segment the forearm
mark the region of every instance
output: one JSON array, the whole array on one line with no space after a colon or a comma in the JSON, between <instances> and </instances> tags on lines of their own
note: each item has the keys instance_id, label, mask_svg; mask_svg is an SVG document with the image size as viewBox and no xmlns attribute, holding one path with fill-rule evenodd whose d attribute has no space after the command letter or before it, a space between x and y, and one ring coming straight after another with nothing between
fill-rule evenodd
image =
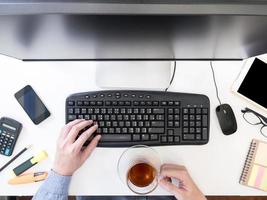
<instances>
[{"instance_id":1,"label":"forearm","mask_svg":"<svg viewBox=\"0 0 267 200\"><path fill-rule=\"evenodd\" d=\"M33 200L44 200L42 199L51 200L67 200L68 196L68 191L71 178L71 176L62 176L51 170L48 177L39 189L33 198Z\"/></svg>"}]
</instances>

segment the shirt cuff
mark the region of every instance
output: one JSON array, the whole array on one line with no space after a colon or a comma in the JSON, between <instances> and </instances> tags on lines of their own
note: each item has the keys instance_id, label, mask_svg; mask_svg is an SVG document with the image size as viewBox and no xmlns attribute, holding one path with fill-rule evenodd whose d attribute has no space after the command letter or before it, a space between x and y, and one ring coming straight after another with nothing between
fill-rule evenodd
<instances>
[{"instance_id":1,"label":"shirt cuff","mask_svg":"<svg viewBox=\"0 0 267 200\"><path fill-rule=\"evenodd\" d=\"M52 170L51 170L47 179L45 184L46 186L45 190L55 194L61 194L59 195L68 194L69 184L70 184L71 176L64 176L60 175L54 171Z\"/></svg>"}]
</instances>

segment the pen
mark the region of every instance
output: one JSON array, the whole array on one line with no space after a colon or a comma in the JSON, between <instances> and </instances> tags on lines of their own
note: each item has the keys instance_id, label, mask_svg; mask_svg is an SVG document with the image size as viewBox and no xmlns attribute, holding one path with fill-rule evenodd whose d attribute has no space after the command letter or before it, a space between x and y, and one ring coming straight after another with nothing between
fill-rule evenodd
<instances>
[{"instance_id":1,"label":"pen","mask_svg":"<svg viewBox=\"0 0 267 200\"><path fill-rule=\"evenodd\" d=\"M26 147L22 150L16 155L8 162L2 167L0 168L0 172L3 170L15 160L27 150L33 146L31 145L30 145Z\"/></svg>"},{"instance_id":2,"label":"pen","mask_svg":"<svg viewBox=\"0 0 267 200\"><path fill-rule=\"evenodd\" d=\"M35 173L27 174L20 176L18 176L14 178L9 180L8 183L12 185L22 184L29 183L38 182L46 179L48 175L48 173L46 172L37 172Z\"/></svg>"}]
</instances>

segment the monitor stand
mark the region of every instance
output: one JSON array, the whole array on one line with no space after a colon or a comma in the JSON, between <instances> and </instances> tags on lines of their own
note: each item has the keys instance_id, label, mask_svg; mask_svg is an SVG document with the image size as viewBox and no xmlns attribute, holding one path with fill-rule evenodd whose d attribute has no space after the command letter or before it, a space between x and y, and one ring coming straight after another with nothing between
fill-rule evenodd
<instances>
[{"instance_id":1,"label":"monitor stand","mask_svg":"<svg viewBox=\"0 0 267 200\"><path fill-rule=\"evenodd\" d=\"M102 88L109 89L143 89L160 90L164 90L169 84L171 76L173 66L174 62L172 61L103 61L97 62L96 71L96 82L97 86Z\"/></svg>"}]
</instances>

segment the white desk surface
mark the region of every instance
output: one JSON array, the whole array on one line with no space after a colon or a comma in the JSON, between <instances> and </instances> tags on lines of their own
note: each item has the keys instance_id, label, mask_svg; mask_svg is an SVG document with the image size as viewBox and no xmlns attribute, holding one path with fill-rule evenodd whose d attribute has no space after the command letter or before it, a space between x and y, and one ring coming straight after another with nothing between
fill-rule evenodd
<instances>
[{"instance_id":1,"label":"white desk surface","mask_svg":"<svg viewBox=\"0 0 267 200\"><path fill-rule=\"evenodd\" d=\"M100 90L95 84L95 62L24 62L0 55L0 89L1 93L0 108L0 116L8 116L21 122L24 126L14 151L13 156L29 144L34 144L35 148L26 152L6 169L0 173L0 195L34 195L41 183L16 186L11 186L7 184L12 169L22 162L29 158L40 149L45 149L49 155L48 159L33 167L31 171L49 170L52 164L55 153L56 140L64 123L65 109L65 100L68 95L78 92ZM258 109L231 93L230 88L242 67L243 61L222 61L214 62L214 64L221 100L231 105L236 115L239 130L231 136L224 136L221 131L215 113L215 108L218 104L215 94L215 90L210 67L207 61L177 62L177 69L175 79L169 91L177 92L202 93L210 97L211 105L210 142L203 146L178 146L156 147L155 149L159 152L164 163L174 163L186 166L195 181L206 195L267 195L267 193L257 190L242 186L238 183L251 140L255 138L266 140L260 133L259 127L247 124L243 119L240 110L247 106L258 111ZM121 183L116 171L117 160L125 148L97 148L91 157L73 176L70 187L70 195L133 195L126 186ZM53 115L38 126L33 124L24 112L14 97L14 93L28 84L32 85ZM0 167L11 158L0 155ZM158 188L153 195L166 194L162 189Z\"/></svg>"}]
</instances>

